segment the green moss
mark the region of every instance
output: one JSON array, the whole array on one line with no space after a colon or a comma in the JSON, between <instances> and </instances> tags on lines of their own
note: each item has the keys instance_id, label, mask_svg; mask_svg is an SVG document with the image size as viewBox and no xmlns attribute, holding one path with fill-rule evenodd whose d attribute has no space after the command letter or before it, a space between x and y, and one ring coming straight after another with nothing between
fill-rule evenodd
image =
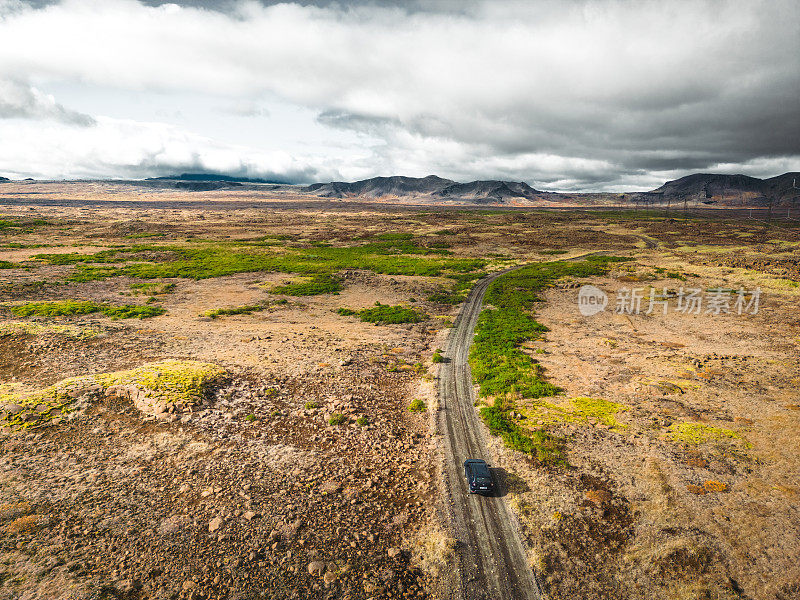
<instances>
[{"instance_id":1,"label":"green moss","mask_svg":"<svg viewBox=\"0 0 800 600\"><path fill-rule=\"evenodd\" d=\"M669 436L673 441L691 444L702 444L711 442L740 441L744 443L745 447L750 447L750 445L741 434L731 430L715 427L701 423L689 422L671 424Z\"/></svg>"},{"instance_id":2,"label":"green moss","mask_svg":"<svg viewBox=\"0 0 800 600\"><path fill-rule=\"evenodd\" d=\"M343 414L339 413L333 413L328 421L329 425L334 426L340 425L345 423L346 419Z\"/></svg>"},{"instance_id":3,"label":"green moss","mask_svg":"<svg viewBox=\"0 0 800 600\"><path fill-rule=\"evenodd\" d=\"M566 422L587 423L591 419L603 424L610 428L617 430L627 429L627 425L620 423L617 419L617 414L630 409L625 405L602 399L585 397L577 397L570 400L571 407L565 407L549 402L536 402L529 408L524 411L527 417L550 424L560 422Z\"/></svg>"},{"instance_id":4,"label":"green moss","mask_svg":"<svg viewBox=\"0 0 800 600\"><path fill-rule=\"evenodd\" d=\"M609 427L621 429L627 427L617 421L616 416L618 413L629 410L627 406L607 400L597 398L581 397L577 397L570 400L575 408L572 413L576 417L585 420L593 418Z\"/></svg>"},{"instance_id":5,"label":"green moss","mask_svg":"<svg viewBox=\"0 0 800 600\"><path fill-rule=\"evenodd\" d=\"M368 419L364 417L358 417L360 418L356 419L356 424L360 426L361 427L367 426L369 423Z\"/></svg>"},{"instance_id":6,"label":"green moss","mask_svg":"<svg viewBox=\"0 0 800 600\"><path fill-rule=\"evenodd\" d=\"M147 393L149 397L171 404L185 406L197 404L207 392L209 387L225 375L225 370L217 365L195 361L165 360L129 370L68 378L48 387L30 394L0 393L0 404L15 404L24 408L16 415L7 415L0 424L15 429L26 429L50 424L54 418L66 415L73 411L77 398L84 395L98 397L112 385L133 385Z\"/></svg>"},{"instance_id":7,"label":"green moss","mask_svg":"<svg viewBox=\"0 0 800 600\"><path fill-rule=\"evenodd\" d=\"M157 316L166 312L163 308L152 306L128 305L113 305L88 301L63 300L57 301L33 302L10 306L9 310L16 316L24 317L33 316L55 317L60 316L76 316L89 314L100 313L113 319L146 318Z\"/></svg>"},{"instance_id":8,"label":"green moss","mask_svg":"<svg viewBox=\"0 0 800 600\"><path fill-rule=\"evenodd\" d=\"M626 259L622 257L599 256L590 261L578 262L557 261L533 264L510 272L495 279L486 290L485 302L492 307L484 309L479 317L469 359L474 380L478 383L481 397L495 397L494 405L481 409L481 415L492 433L502 436L506 445L529 454L544 464L567 464L563 452L563 440L542 429L530 431L521 429L506 413L513 397L537 399L558 394L562 390L544 380L539 364L520 348L523 343L540 337L548 329L532 317L533 307L540 299L537 294L554 281L564 277L585 277L605 274L609 269L609 263ZM607 419L610 407L591 402L578 402L573 413L588 418L589 412Z\"/></svg>"},{"instance_id":9,"label":"green moss","mask_svg":"<svg viewBox=\"0 0 800 600\"><path fill-rule=\"evenodd\" d=\"M24 322L7 322L0 324L0 336L16 333L24 333L32 335L37 335L45 333L55 333L69 337L79 339L87 339L98 336L101 331L92 327L84 327L72 325L64 325L48 323Z\"/></svg>"}]
</instances>

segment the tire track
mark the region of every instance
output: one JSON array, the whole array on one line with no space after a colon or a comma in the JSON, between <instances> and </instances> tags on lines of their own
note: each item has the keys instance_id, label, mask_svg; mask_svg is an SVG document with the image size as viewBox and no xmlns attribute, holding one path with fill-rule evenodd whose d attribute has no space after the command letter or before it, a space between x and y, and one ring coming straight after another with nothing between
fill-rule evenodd
<instances>
[{"instance_id":1,"label":"tire track","mask_svg":"<svg viewBox=\"0 0 800 600\"><path fill-rule=\"evenodd\" d=\"M493 279L511 269L489 276L479 281L470 292L451 330L445 349L446 362L442 363L439 378L440 409L437 418L438 427L445 437L445 466L444 471L455 535L458 543L458 555L451 597L472 600L541 600L541 590L531 569L515 518L502 497L485 497L469 494L462 466L465 458L488 458L480 422L474 408L474 397L470 371L467 361L469 349L486 290Z\"/></svg>"}]
</instances>

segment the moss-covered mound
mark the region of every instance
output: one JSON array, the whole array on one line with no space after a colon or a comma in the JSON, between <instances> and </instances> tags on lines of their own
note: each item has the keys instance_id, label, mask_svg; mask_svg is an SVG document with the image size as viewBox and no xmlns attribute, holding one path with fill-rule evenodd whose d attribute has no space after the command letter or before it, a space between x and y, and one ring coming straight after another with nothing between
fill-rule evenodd
<instances>
[{"instance_id":1,"label":"moss-covered mound","mask_svg":"<svg viewBox=\"0 0 800 600\"><path fill-rule=\"evenodd\" d=\"M131 370L74 377L63 380L53 385L29 394L12 393L0 391L0 425L16 429L25 429L53 424L72 417L94 400L107 396L114 396L129 399L143 412L157 414L178 410L200 403L211 386L225 376L225 370L215 364L193 361L166 360L144 365Z\"/></svg>"}]
</instances>

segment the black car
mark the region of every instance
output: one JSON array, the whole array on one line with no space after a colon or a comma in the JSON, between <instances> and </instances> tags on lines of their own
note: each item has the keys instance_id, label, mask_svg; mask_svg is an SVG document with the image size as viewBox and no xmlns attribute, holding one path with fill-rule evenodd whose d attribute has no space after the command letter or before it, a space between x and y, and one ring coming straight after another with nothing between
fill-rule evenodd
<instances>
[{"instance_id":1,"label":"black car","mask_svg":"<svg viewBox=\"0 0 800 600\"><path fill-rule=\"evenodd\" d=\"M476 493L488 495L494 493L494 485L490 471L487 464L484 460L476 459L467 459L464 463L465 473L468 483L470 493Z\"/></svg>"}]
</instances>

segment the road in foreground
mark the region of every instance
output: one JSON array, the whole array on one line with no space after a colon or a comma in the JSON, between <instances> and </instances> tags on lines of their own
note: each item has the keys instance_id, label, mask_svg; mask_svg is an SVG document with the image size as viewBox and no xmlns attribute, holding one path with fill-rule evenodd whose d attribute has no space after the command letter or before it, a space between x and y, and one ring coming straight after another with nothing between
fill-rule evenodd
<instances>
[{"instance_id":1,"label":"road in foreground","mask_svg":"<svg viewBox=\"0 0 800 600\"><path fill-rule=\"evenodd\" d=\"M479 599L541 599L540 588L532 571L519 532L517 522L501 495L486 497L469 494L462 464L466 458L478 458L489 461L480 423L474 407L474 397L470 369L467 361L469 349L486 290L491 281L502 273L498 273L480 280L469 294L456 320L448 338L445 355L446 361L441 365L439 387L440 410L437 416L437 425L444 435L445 463L444 471L456 539L458 543L455 580L454 598Z\"/></svg>"}]
</instances>

